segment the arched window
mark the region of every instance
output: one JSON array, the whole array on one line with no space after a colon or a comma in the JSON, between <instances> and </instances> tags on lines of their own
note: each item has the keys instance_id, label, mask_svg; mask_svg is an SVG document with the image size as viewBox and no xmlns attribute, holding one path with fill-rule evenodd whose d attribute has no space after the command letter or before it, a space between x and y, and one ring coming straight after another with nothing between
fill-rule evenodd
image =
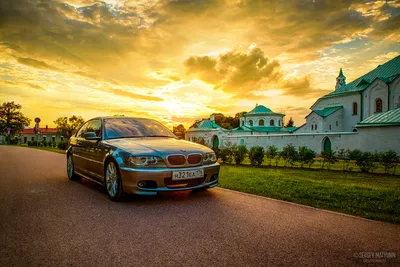
<instances>
[{"instance_id":1,"label":"arched window","mask_svg":"<svg viewBox=\"0 0 400 267\"><path fill-rule=\"evenodd\" d=\"M376 99L375 104L375 112L382 112L382 101L379 97L379 99Z\"/></svg>"},{"instance_id":2,"label":"arched window","mask_svg":"<svg viewBox=\"0 0 400 267\"><path fill-rule=\"evenodd\" d=\"M259 126L264 126L264 120L259 120Z\"/></svg>"},{"instance_id":3,"label":"arched window","mask_svg":"<svg viewBox=\"0 0 400 267\"><path fill-rule=\"evenodd\" d=\"M270 126L274 126L274 120L272 118L270 121Z\"/></svg>"},{"instance_id":4,"label":"arched window","mask_svg":"<svg viewBox=\"0 0 400 267\"><path fill-rule=\"evenodd\" d=\"M315 124L315 130L317 130L317 124Z\"/></svg>"},{"instance_id":5,"label":"arched window","mask_svg":"<svg viewBox=\"0 0 400 267\"><path fill-rule=\"evenodd\" d=\"M249 120L249 125L252 126L253 126L253 121L251 120Z\"/></svg>"},{"instance_id":6,"label":"arched window","mask_svg":"<svg viewBox=\"0 0 400 267\"><path fill-rule=\"evenodd\" d=\"M352 106L352 110L353 110L352 114L355 115L357 115L358 111L358 106L356 102L354 102Z\"/></svg>"},{"instance_id":7,"label":"arched window","mask_svg":"<svg viewBox=\"0 0 400 267\"><path fill-rule=\"evenodd\" d=\"M312 123L311 128L312 132L314 129L314 125Z\"/></svg>"},{"instance_id":8,"label":"arched window","mask_svg":"<svg viewBox=\"0 0 400 267\"><path fill-rule=\"evenodd\" d=\"M278 125L281 126L281 120L278 120Z\"/></svg>"},{"instance_id":9,"label":"arched window","mask_svg":"<svg viewBox=\"0 0 400 267\"><path fill-rule=\"evenodd\" d=\"M241 121L241 126L245 125L244 124L244 121Z\"/></svg>"},{"instance_id":10,"label":"arched window","mask_svg":"<svg viewBox=\"0 0 400 267\"><path fill-rule=\"evenodd\" d=\"M330 131L332 128L330 123L329 128Z\"/></svg>"}]
</instances>

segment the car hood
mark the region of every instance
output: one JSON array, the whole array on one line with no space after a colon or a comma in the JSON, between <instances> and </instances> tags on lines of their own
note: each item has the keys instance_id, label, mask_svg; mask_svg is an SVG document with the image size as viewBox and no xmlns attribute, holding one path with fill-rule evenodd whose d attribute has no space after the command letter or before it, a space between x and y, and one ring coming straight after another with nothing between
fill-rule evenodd
<instances>
[{"instance_id":1,"label":"car hood","mask_svg":"<svg viewBox=\"0 0 400 267\"><path fill-rule=\"evenodd\" d=\"M121 149L135 155L142 155L146 154L153 155L159 155L161 156L173 154L184 154L197 153L212 152L212 150L207 147L192 142L170 138L146 137L144 138L126 138L107 140L104 143L112 146L118 149Z\"/></svg>"}]
</instances>

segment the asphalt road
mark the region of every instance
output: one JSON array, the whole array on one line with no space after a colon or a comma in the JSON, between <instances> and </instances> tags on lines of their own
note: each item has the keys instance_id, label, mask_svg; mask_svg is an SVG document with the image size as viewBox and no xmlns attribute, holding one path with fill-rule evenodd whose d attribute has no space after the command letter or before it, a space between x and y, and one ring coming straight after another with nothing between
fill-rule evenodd
<instances>
[{"instance_id":1,"label":"asphalt road","mask_svg":"<svg viewBox=\"0 0 400 267\"><path fill-rule=\"evenodd\" d=\"M0 146L0 266L239 266L400 266L400 225L372 221L311 208L289 203L216 188L203 192L151 197L126 197L119 204L109 201L102 187L84 179L78 182L68 181L65 170L66 160L64 155L27 148ZM385 252L372 255L364 252Z\"/></svg>"}]
</instances>

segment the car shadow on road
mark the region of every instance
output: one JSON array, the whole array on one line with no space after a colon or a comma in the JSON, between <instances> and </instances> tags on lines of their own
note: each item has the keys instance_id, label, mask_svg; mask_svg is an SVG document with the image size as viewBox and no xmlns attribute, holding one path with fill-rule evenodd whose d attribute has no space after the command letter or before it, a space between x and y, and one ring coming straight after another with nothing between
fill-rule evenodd
<instances>
[{"instance_id":1,"label":"car shadow on road","mask_svg":"<svg viewBox=\"0 0 400 267\"><path fill-rule=\"evenodd\" d=\"M216 195L212 192L212 188L207 190L190 190L171 192L161 192L154 196L146 196L138 195L124 194L120 201L121 203L128 204L139 204L144 205L149 204L153 205L159 202L159 204L173 201L174 203L179 202L196 201L200 199L213 199ZM76 182L92 191L102 195L106 201L112 201L107 198L107 194L104 187L98 184L84 178Z\"/></svg>"}]
</instances>

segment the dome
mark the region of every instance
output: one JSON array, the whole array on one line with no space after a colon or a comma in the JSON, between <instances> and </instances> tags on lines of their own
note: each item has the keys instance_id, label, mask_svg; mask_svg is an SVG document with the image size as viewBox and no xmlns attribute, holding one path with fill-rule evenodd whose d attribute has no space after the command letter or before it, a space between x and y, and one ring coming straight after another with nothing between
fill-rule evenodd
<instances>
[{"instance_id":1,"label":"dome","mask_svg":"<svg viewBox=\"0 0 400 267\"><path fill-rule=\"evenodd\" d=\"M274 113L273 111L266 107L262 105L259 105L257 106L247 114L254 114L269 113Z\"/></svg>"}]
</instances>

